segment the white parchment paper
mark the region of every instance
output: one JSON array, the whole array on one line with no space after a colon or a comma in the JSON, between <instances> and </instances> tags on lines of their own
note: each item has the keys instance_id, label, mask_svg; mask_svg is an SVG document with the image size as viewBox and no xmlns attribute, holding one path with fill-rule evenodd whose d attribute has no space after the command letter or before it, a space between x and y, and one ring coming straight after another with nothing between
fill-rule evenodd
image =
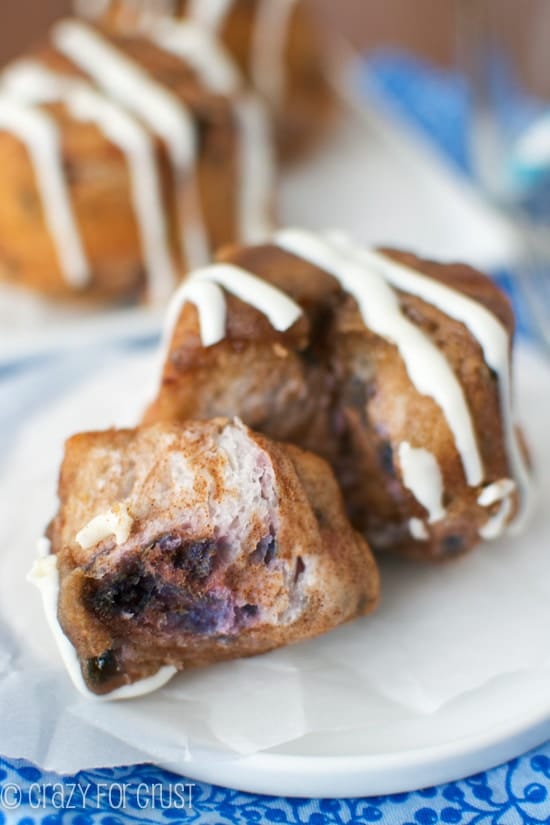
<instances>
[{"instance_id":1,"label":"white parchment paper","mask_svg":"<svg viewBox=\"0 0 550 825\"><path fill-rule=\"evenodd\" d=\"M370 737L388 735L405 721L416 727L436 712L495 680L529 676L550 683L550 494L550 367L532 353L522 352L516 365L521 414L538 468L539 505L529 529L522 537L486 544L467 557L442 566L417 565L395 560L382 563L383 599L379 612L316 640L267 655L181 675L154 695L126 702L94 702L78 696L65 673L43 617L39 595L24 579L34 559L36 541L55 509L57 475L64 439L75 431L135 423L150 391L157 357L143 354L114 359L98 375L47 409L37 409L19 436L0 480L0 751L9 756L29 758L45 768L67 771L148 760L184 769L195 748L207 746L221 758L250 754L325 731L366 731Z\"/></svg>"}]
</instances>

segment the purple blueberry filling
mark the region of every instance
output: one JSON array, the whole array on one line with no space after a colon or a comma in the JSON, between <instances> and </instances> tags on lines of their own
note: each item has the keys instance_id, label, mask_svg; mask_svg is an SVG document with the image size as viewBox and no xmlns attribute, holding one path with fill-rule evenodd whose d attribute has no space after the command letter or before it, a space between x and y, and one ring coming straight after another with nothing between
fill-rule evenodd
<instances>
[{"instance_id":1,"label":"purple blueberry filling","mask_svg":"<svg viewBox=\"0 0 550 825\"><path fill-rule=\"evenodd\" d=\"M248 626L252 623L254 619L258 617L259 611L259 606L252 604L246 604L241 606L235 606L234 611L234 620L237 628L240 628Z\"/></svg>"},{"instance_id":2,"label":"purple blueberry filling","mask_svg":"<svg viewBox=\"0 0 550 825\"><path fill-rule=\"evenodd\" d=\"M130 614L138 617L148 606L156 591L156 583L154 577L145 571L143 565L138 560L134 560L114 577L107 580L101 580L95 587L91 585L84 599L100 619L107 621L121 614Z\"/></svg>"},{"instance_id":3,"label":"purple blueberry filling","mask_svg":"<svg viewBox=\"0 0 550 825\"><path fill-rule=\"evenodd\" d=\"M190 542L182 545L180 549L175 552L174 559L174 567L184 570L191 579L202 580L207 579L213 571L214 565L219 553L219 546L216 541L207 539L199 542Z\"/></svg>"},{"instance_id":4,"label":"purple blueberry filling","mask_svg":"<svg viewBox=\"0 0 550 825\"><path fill-rule=\"evenodd\" d=\"M235 605L234 600L224 592L209 590L208 580L216 565L224 564L227 548L223 540L206 539L197 541L186 541L176 533L167 533L123 561L115 573L97 579L89 578L84 593L84 601L88 609L107 625L118 620L133 620L143 628L157 633L174 632L208 635L231 633L251 623L260 612L256 604ZM277 555L277 543L274 535L267 535L259 541L249 559L255 563L269 565ZM102 656L89 661L90 681L106 678L117 664L108 651Z\"/></svg>"},{"instance_id":5,"label":"purple blueberry filling","mask_svg":"<svg viewBox=\"0 0 550 825\"><path fill-rule=\"evenodd\" d=\"M256 546L256 547L251 556L252 561L255 563L262 563L266 565L269 565L277 555L277 543L275 538L272 534L261 539Z\"/></svg>"},{"instance_id":6,"label":"purple blueberry filling","mask_svg":"<svg viewBox=\"0 0 550 825\"><path fill-rule=\"evenodd\" d=\"M232 611L231 606L225 598L216 596L212 594L207 594L178 605L177 610L171 610L166 613L165 627L169 630L205 635L209 635L224 632L227 626L232 620Z\"/></svg>"},{"instance_id":7,"label":"purple blueberry filling","mask_svg":"<svg viewBox=\"0 0 550 825\"><path fill-rule=\"evenodd\" d=\"M102 655L85 660L85 677L88 682L93 685L100 685L109 681L116 676L119 671L118 663L115 654L113 650L106 650Z\"/></svg>"},{"instance_id":8,"label":"purple blueberry filling","mask_svg":"<svg viewBox=\"0 0 550 825\"><path fill-rule=\"evenodd\" d=\"M392 444L388 441L384 441L378 448L378 459L380 466L384 473L390 476L395 477L394 457Z\"/></svg>"}]
</instances>

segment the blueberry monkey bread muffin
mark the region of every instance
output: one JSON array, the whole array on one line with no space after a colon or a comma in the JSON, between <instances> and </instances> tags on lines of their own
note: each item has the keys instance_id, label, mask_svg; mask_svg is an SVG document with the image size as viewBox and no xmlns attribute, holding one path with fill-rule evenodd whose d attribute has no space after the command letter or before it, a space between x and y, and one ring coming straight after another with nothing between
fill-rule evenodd
<instances>
[{"instance_id":1,"label":"blueberry monkey bread muffin","mask_svg":"<svg viewBox=\"0 0 550 825\"><path fill-rule=\"evenodd\" d=\"M237 68L208 33L194 26L165 21L139 36L108 32L78 20L66 19L55 25L42 48L6 68L0 78L0 278L54 297L124 301L145 295L150 300L164 302L187 270L206 263L219 245L241 238L258 241L270 230L272 206L272 168L270 128L261 104L243 89Z\"/></svg>"},{"instance_id":2,"label":"blueberry monkey bread muffin","mask_svg":"<svg viewBox=\"0 0 550 825\"><path fill-rule=\"evenodd\" d=\"M156 688L179 670L258 653L320 634L373 609L378 599L378 573L368 547L347 521L340 493L329 466L318 457L251 432L238 421L221 420L157 425L147 428L79 434L68 441L59 481L60 508L48 531L52 553L36 563L34 581L54 583L58 597L49 602L54 624L71 642L68 666L81 689L122 698ZM67 660L67 641L61 643Z\"/></svg>"},{"instance_id":3,"label":"blueberry monkey bread muffin","mask_svg":"<svg viewBox=\"0 0 550 825\"><path fill-rule=\"evenodd\" d=\"M490 280L467 266L436 264L403 252L364 250L338 235L322 236L296 230L281 230L268 245L227 249L217 265L197 272L177 293L169 310L166 335L166 355L159 392L144 417L147 423L209 417L220 414L237 415L252 428L320 454L331 463L342 489L351 520L377 551L391 550L415 557L439 560L466 551L481 539L492 539L523 524L529 507L530 477L525 450L517 430L513 412L510 365L513 318L507 299Z\"/></svg>"},{"instance_id":4,"label":"blueberry monkey bread muffin","mask_svg":"<svg viewBox=\"0 0 550 825\"><path fill-rule=\"evenodd\" d=\"M329 79L334 50L331 38L320 22L310 0L184 0L173 2L146 0L136 3L131 0L112 0L97 4L86 0L81 0L76 6L84 16L101 20L116 30L131 31L147 30L157 18L191 19L216 37L235 60L248 84L261 94L273 116L281 155L285 160L301 156L316 143L325 132L336 110L335 98Z\"/></svg>"}]
</instances>

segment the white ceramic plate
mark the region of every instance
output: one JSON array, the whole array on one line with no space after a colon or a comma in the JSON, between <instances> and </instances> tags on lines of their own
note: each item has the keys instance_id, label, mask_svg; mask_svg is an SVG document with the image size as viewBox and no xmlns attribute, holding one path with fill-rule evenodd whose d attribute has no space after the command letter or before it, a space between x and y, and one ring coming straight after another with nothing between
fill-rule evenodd
<instances>
[{"instance_id":1,"label":"white ceramic plate","mask_svg":"<svg viewBox=\"0 0 550 825\"><path fill-rule=\"evenodd\" d=\"M44 406L23 429L0 484L0 565L0 637L2 650L20 649L11 673L0 660L0 703L13 709L2 725L2 747L6 754L33 759L46 768L68 772L99 765L125 764L128 760L152 761L187 776L248 791L284 795L336 797L400 792L461 778L514 757L550 737L550 646L547 631L550 620L550 508L540 505L529 531L515 541L498 541L446 566L424 566L388 561L382 564L383 600L379 612L315 641L269 655L182 675L157 694L134 702L97 704L77 698L43 621L38 597L23 580L34 554L34 541L54 509L55 478L64 437L74 430L131 423L142 409L155 373L155 357L139 355L121 357L50 407ZM534 353L522 352L517 362L522 416L537 462L542 503L550 501L550 441L546 436L550 410L550 366ZM367 678L358 696L350 680L348 663L365 658ZM337 730L333 723L348 702L354 701L354 716ZM449 672L462 686L455 696L443 677ZM269 742L258 745L265 716L270 723ZM379 640L395 638L397 656ZM412 625L417 619L431 624L422 632ZM288 677L297 688L285 701ZM50 696L50 701L36 703L37 692ZM443 695L453 698L438 705Z\"/></svg>"}]
</instances>

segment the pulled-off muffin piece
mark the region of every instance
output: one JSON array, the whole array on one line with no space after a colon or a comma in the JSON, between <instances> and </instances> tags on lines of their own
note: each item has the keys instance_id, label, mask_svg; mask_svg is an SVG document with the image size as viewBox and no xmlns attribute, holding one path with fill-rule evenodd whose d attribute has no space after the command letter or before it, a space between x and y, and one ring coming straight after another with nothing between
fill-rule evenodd
<instances>
[{"instance_id":1,"label":"pulled-off muffin piece","mask_svg":"<svg viewBox=\"0 0 550 825\"><path fill-rule=\"evenodd\" d=\"M123 686L132 686L137 694L149 686L179 670L255 654L321 634L374 608L378 597L378 574L366 542L350 527L334 477L325 462L292 446L279 445L247 429L239 421L217 420L179 425L161 424L147 428L80 434L68 440L59 483L60 509L48 532L57 565L49 557L38 562L35 581L46 564L59 577L58 622L78 655L84 684L95 694L105 694Z\"/></svg>"},{"instance_id":2,"label":"pulled-off muffin piece","mask_svg":"<svg viewBox=\"0 0 550 825\"><path fill-rule=\"evenodd\" d=\"M320 454L331 463L343 491L350 518L375 550L392 550L424 558L445 558L468 550L481 539L491 539L523 524L529 506L530 476L525 451L518 434L513 409L510 365L513 316L507 299L490 280L465 265L445 265L421 260L405 252L364 250L338 235L327 237L299 230L282 230L268 246L228 249L220 264L197 272L174 298L168 314L166 341L167 352L160 389L144 420L148 422L235 414L255 429Z\"/></svg>"}]
</instances>

